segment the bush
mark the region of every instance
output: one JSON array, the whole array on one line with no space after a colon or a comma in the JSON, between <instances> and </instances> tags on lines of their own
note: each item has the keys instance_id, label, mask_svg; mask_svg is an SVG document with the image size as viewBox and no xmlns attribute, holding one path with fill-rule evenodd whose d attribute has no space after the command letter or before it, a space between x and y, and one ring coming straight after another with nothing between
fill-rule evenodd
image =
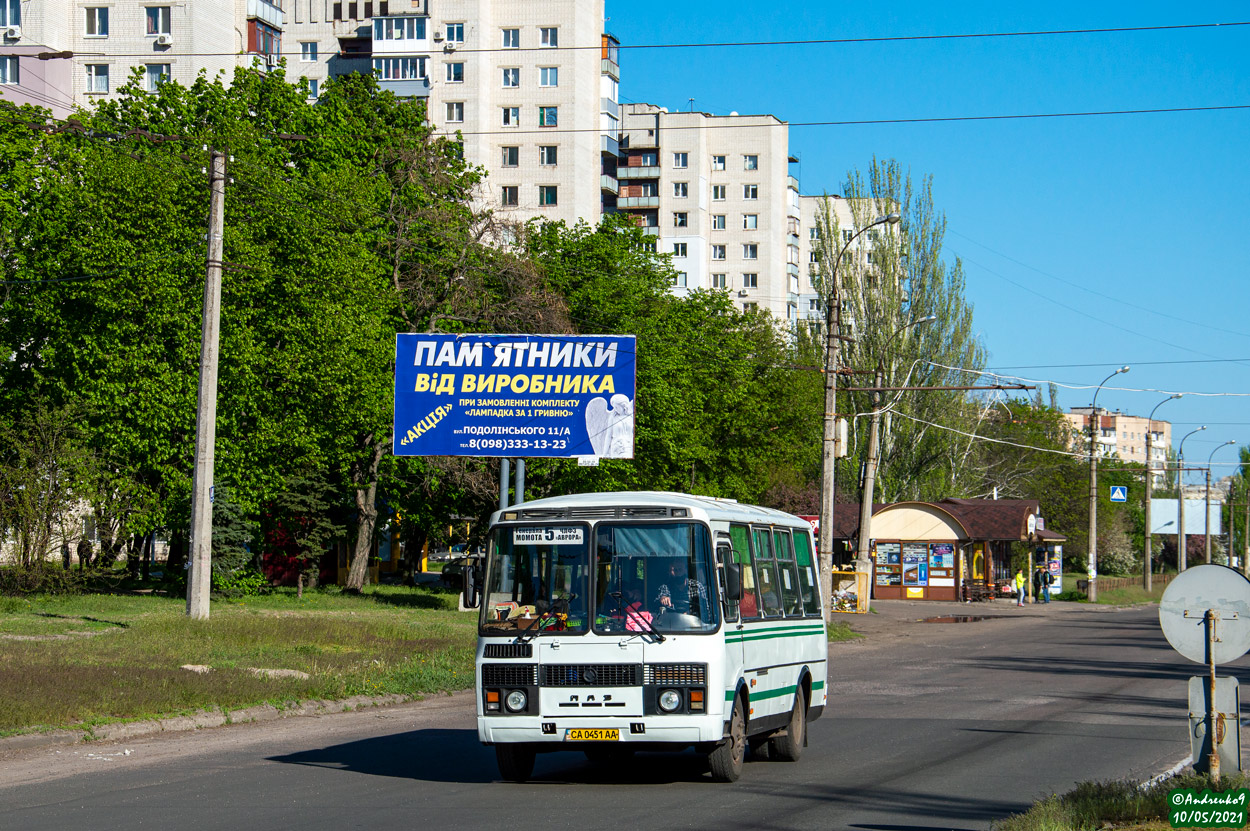
<instances>
[{"instance_id":1,"label":"bush","mask_svg":"<svg viewBox=\"0 0 1250 831\"><path fill-rule=\"evenodd\" d=\"M257 570L250 568L242 568L228 573L222 573L215 570L212 575L212 592L225 598L254 597L262 595L268 592L270 588L267 578Z\"/></svg>"},{"instance_id":2,"label":"bush","mask_svg":"<svg viewBox=\"0 0 1250 831\"><path fill-rule=\"evenodd\" d=\"M0 568L0 595L17 596L35 594L62 595L71 595L83 593L87 589L88 575L80 571L67 571L59 567L35 566L20 567L20 566Z\"/></svg>"}]
</instances>

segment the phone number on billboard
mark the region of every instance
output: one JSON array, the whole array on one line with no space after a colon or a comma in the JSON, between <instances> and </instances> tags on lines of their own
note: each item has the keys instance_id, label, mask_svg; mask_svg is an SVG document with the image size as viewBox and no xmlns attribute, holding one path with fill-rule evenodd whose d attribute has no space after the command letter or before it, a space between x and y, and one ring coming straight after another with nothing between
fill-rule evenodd
<instances>
[{"instance_id":1,"label":"phone number on billboard","mask_svg":"<svg viewBox=\"0 0 1250 831\"><path fill-rule=\"evenodd\" d=\"M515 449L559 450L567 449L568 442L564 440L539 440L511 439L470 439L466 446L472 449L500 449L504 450Z\"/></svg>"}]
</instances>

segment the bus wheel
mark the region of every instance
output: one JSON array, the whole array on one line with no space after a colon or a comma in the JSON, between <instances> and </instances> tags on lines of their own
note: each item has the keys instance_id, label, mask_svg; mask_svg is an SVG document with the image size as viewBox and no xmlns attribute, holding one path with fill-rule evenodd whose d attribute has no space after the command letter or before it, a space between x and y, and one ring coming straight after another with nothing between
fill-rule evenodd
<instances>
[{"instance_id":1,"label":"bus wheel","mask_svg":"<svg viewBox=\"0 0 1250 831\"><path fill-rule=\"evenodd\" d=\"M740 777L743 767L746 745L746 725L741 700L736 697L730 722L730 734L708 754L708 760L713 779L720 782L734 782Z\"/></svg>"},{"instance_id":2,"label":"bus wheel","mask_svg":"<svg viewBox=\"0 0 1250 831\"><path fill-rule=\"evenodd\" d=\"M536 751L530 744L496 744L495 748L498 767L502 778L509 781L520 782L525 782L531 777L535 762Z\"/></svg>"},{"instance_id":3,"label":"bus wheel","mask_svg":"<svg viewBox=\"0 0 1250 831\"><path fill-rule=\"evenodd\" d=\"M801 687L797 692L794 706L785 733L774 736L770 741L770 754L773 759L794 762L800 760L805 742L806 722L806 699Z\"/></svg>"}]
</instances>

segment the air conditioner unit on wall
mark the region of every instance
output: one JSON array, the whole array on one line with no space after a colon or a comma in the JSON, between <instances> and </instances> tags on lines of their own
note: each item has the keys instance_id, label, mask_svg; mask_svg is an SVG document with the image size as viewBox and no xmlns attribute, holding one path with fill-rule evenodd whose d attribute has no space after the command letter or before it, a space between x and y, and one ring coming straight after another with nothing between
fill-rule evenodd
<instances>
[{"instance_id":1,"label":"air conditioner unit on wall","mask_svg":"<svg viewBox=\"0 0 1250 831\"><path fill-rule=\"evenodd\" d=\"M267 67L274 68L278 66L280 60L280 56L276 54L265 54L265 60Z\"/></svg>"},{"instance_id":2,"label":"air conditioner unit on wall","mask_svg":"<svg viewBox=\"0 0 1250 831\"><path fill-rule=\"evenodd\" d=\"M19 40L22 35L22 31L21 27L16 25L5 27L3 36L7 40Z\"/></svg>"},{"instance_id":3,"label":"air conditioner unit on wall","mask_svg":"<svg viewBox=\"0 0 1250 831\"><path fill-rule=\"evenodd\" d=\"M171 34L161 34L156 37L155 42L157 46L171 46L173 43L173 38Z\"/></svg>"}]
</instances>

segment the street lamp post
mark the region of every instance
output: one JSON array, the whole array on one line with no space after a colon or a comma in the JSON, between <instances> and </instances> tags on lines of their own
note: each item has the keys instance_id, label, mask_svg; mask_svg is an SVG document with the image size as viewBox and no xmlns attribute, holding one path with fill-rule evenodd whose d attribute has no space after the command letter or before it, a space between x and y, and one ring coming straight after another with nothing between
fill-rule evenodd
<instances>
[{"instance_id":1,"label":"street lamp post","mask_svg":"<svg viewBox=\"0 0 1250 831\"><path fill-rule=\"evenodd\" d=\"M1184 571L1187 567L1187 539L1185 525L1185 502L1183 476L1184 472L1184 463L1183 448L1184 442L1191 436L1208 428L1204 425L1190 432L1183 437L1178 447L1178 547L1178 571Z\"/></svg>"},{"instance_id":2,"label":"street lamp post","mask_svg":"<svg viewBox=\"0 0 1250 831\"><path fill-rule=\"evenodd\" d=\"M1158 408L1170 401L1183 397L1183 393L1178 393L1170 396L1157 404L1151 412L1148 418L1146 441L1146 478L1144 494L1145 534L1143 572L1143 587L1146 592L1150 592L1152 587L1152 526L1151 511L1153 480L1153 422L1154 414Z\"/></svg>"},{"instance_id":3,"label":"street lamp post","mask_svg":"<svg viewBox=\"0 0 1250 831\"><path fill-rule=\"evenodd\" d=\"M1205 502L1204 529L1205 563L1210 564L1212 560L1209 527L1211 484L1211 465L1214 454L1224 447L1236 443L1235 440L1229 440L1215 448L1209 456L1205 474Z\"/></svg>"},{"instance_id":4,"label":"street lamp post","mask_svg":"<svg viewBox=\"0 0 1250 831\"><path fill-rule=\"evenodd\" d=\"M819 542L823 609L827 612L831 605L831 584L834 526L836 443L837 429L836 390L838 346L840 339L840 308L838 270L842 257L853 241L870 228L884 224L897 224L901 218L899 214L893 213L878 219L851 235L842 245L830 266L830 282L826 289L825 405L822 456L822 495ZM870 568L863 570L870 574Z\"/></svg>"},{"instance_id":5,"label":"street lamp post","mask_svg":"<svg viewBox=\"0 0 1250 831\"><path fill-rule=\"evenodd\" d=\"M1089 501L1089 531L1087 571L1088 575L1088 598L1090 602L1097 602L1097 538L1096 533L1097 511L1097 455L1095 438L1098 426L1098 419L1096 403L1098 393L1109 380L1119 374L1129 372L1130 366L1124 366L1107 376L1098 386L1093 397L1090 420L1090 478Z\"/></svg>"},{"instance_id":6,"label":"street lamp post","mask_svg":"<svg viewBox=\"0 0 1250 831\"><path fill-rule=\"evenodd\" d=\"M869 563L869 550L871 534L871 522L874 487L879 457L880 390L883 384L884 367L883 359L880 355L878 359L872 398L872 411L868 442L868 452L865 468L864 486L862 491L858 541L857 542L857 568L859 563ZM911 321L897 328L886 340L881 349L882 356L889 350L895 338L908 329L938 319L934 314L926 317Z\"/></svg>"}]
</instances>

